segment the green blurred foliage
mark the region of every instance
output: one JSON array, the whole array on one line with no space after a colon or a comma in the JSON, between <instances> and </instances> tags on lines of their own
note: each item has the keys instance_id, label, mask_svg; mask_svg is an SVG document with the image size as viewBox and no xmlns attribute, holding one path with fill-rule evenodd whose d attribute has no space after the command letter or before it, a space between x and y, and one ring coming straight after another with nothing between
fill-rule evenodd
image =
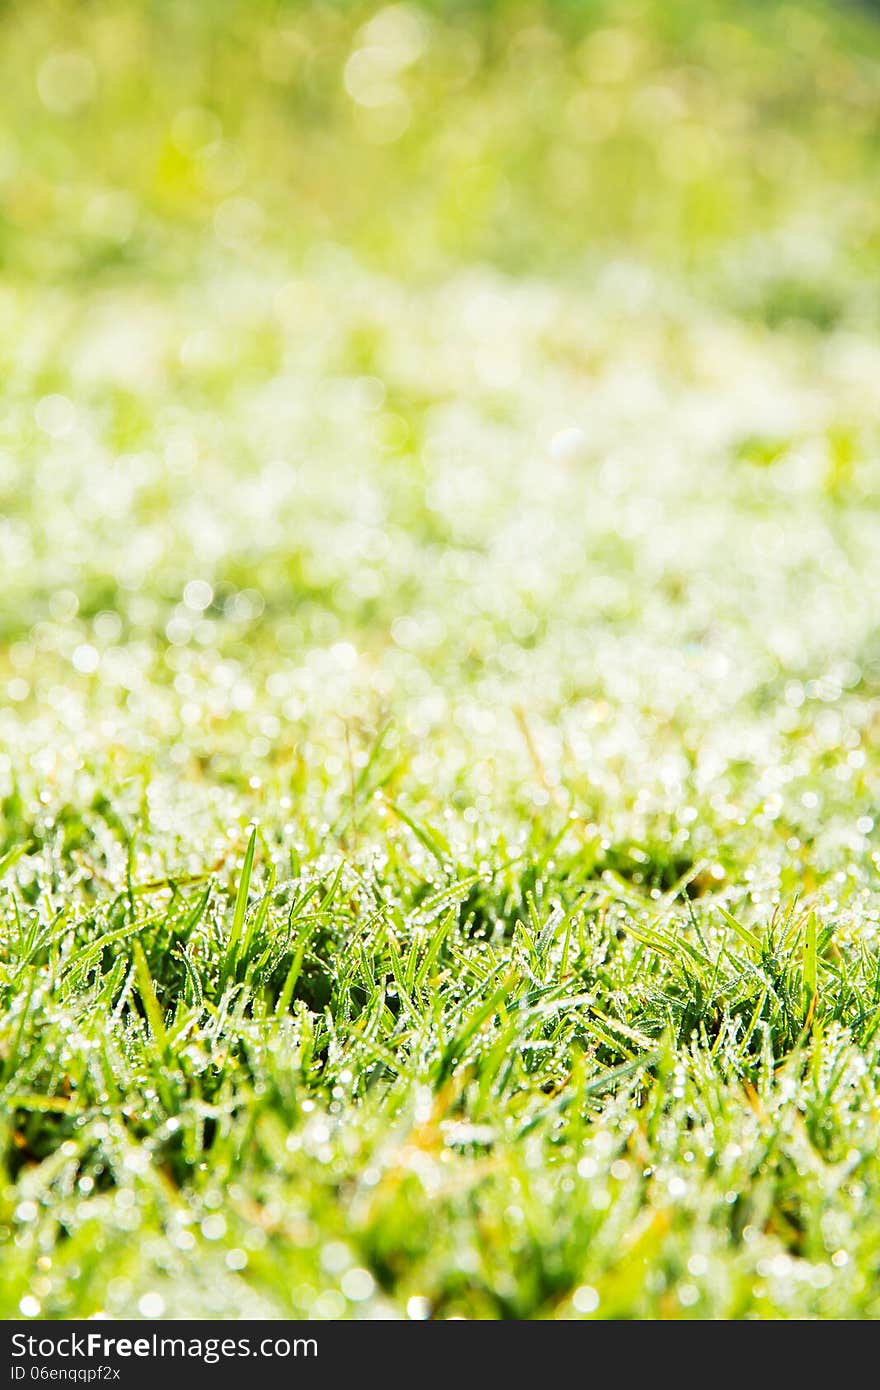
<instances>
[{"instance_id":1,"label":"green blurred foliage","mask_svg":"<svg viewBox=\"0 0 880 1390\"><path fill-rule=\"evenodd\" d=\"M821 4L608 0L391 5L253 0L48 3L4 5L0 64L0 244L6 273L86 280L129 274L185 275L216 239L235 255L300 254L315 241L340 240L395 272L427 273L458 260L489 260L507 270L569 266L611 246L682 268L711 270L723 251L766 230L800 228L808 243L816 223L840 255L834 277L875 265L880 219L872 191L880 158L880 32L858 7ZM751 305L772 321L794 316L825 325L840 314L840 287L817 291L795 264L783 283L758 286Z\"/></svg>"}]
</instances>

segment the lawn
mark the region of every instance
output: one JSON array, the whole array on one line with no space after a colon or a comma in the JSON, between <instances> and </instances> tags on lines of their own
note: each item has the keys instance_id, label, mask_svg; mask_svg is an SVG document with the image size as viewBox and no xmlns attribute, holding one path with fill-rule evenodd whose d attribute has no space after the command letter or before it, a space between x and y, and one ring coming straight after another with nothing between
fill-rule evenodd
<instances>
[{"instance_id":1,"label":"lawn","mask_svg":"<svg viewBox=\"0 0 880 1390\"><path fill-rule=\"evenodd\" d=\"M763 0L468 0L383 6L340 0L6 0L0 17L0 1316L320 1319L877 1318L880 1305L880 10L868 4Z\"/></svg>"}]
</instances>

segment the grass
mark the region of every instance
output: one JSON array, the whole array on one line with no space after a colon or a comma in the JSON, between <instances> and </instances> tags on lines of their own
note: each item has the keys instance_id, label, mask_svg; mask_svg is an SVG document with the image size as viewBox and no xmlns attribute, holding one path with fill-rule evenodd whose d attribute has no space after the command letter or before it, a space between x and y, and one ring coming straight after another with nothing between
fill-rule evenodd
<instances>
[{"instance_id":1,"label":"grass","mask_svg":"<svg viewBox=\"0 0 880 1390\"><path fill-rule=\"evenodd\" d=\"M880 29L871 6L823 3L372 5L31 0L0 12L0 301L3 410L0 443L0 1217L2 1317L876 1318L880 1261L880 958L877 559Z\"/></svg>"}]
</instances>

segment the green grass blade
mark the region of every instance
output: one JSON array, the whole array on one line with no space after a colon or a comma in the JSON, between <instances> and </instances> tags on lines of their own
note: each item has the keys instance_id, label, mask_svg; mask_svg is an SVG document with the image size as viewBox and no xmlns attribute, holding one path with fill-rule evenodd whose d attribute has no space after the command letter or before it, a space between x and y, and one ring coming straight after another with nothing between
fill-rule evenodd
<instances>
[{"instance_id":1,"label":"green grass blade","mask_svg":"<svg viewBox=\"0 0 880 1390\"><path fill-rule=\"evenodd\" d=\"M224 987L234 971L247 910L250 885L255 855L257 831L255 826L251 832L245 854L239 879L230 933L225 953L221 975L221 987Z\"/></svg>"}]
</instances>

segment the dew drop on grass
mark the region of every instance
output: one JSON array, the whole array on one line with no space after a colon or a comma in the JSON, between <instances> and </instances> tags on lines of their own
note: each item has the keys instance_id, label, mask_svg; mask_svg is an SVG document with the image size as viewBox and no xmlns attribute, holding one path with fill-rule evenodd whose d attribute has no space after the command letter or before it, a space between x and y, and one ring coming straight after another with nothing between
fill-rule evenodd
<instances>
[{"instance_id":1,"label":"dew drop on grass","mask_svg":"<svg viewBox=\"0 0 880 1390\"><path fill-rule=\"evenodd\" d=\"M582 1285L576 1289L572 1297L572 1303L577 1312L584 1314L591 1314L598 1309L600 1302L600 1296L596 1289L589 1285Z\"/></svg>"},{"instance_id":2,"label":"dew drop on grass","mask_svg":"<svg viewBox=\"0 0 880 1390\"><path fill-rule=\"evenodd\" d=\"M207 1240L211 1241L215 1241L223 1238L226 1233L227 1225L225 1217L219 1214L215 1214L205 1218L202 1222L200 1228L202 1236Z\"/></svg>"}]
</instances>

